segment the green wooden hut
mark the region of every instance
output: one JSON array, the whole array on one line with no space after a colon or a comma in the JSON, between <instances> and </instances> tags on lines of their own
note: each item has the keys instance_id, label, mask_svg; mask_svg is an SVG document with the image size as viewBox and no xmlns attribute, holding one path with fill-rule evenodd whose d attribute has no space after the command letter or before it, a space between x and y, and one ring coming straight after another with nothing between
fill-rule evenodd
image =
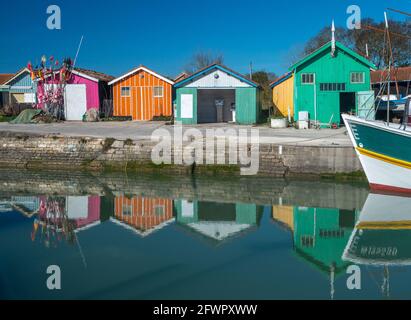
<instances>
[{"instance_id":1,"label":"green wooden hut","mask_svg":"<svg viewBox=\"0 0 411 320\"><path fill-rule=\"evenodd\" d=\"M263 211L263 207L254 204L238 203L220 203L195 200L191 201L180 199L174 201L175 214L178 225L183 226L187 228L196 234L203 236L215 244L221 243L234 236L237 236L253 229L259 225Z\"/></svg>"},{"instance_id":2,"label":"green wooden hut","mask_svg":"<svg viewBox=\"0 0 411 320\"><path fill-rule=\"evenodd\" d=\"M242 75L224 66L217 64L213 64L178 82L174 85L176 92L176 102L175 119L185 124L232 122L240 124L254 124L259 121L261 114L261 109L260 92L261 88L258 84Z\"/></svg>"},{"instance_id":3,"label":"green wooden hut","mask_svg":"<svg viewBox=\"0 0 411 320\"><path fill-rule=\"evenodd\" d=\"M373 106L374 98L374 93L371 89L370 78L370 69L377 68L365 58L337 41L333 47L333 42L329 42L293 65L290 69L294 76L290 79L294 82L293 89L294 120L299 120L299 112L304 111L308 112L310 120L319 123L342 123L341 113L347 113L351 112L360 115L366 114Z\"/></svg>"}]
</instances>

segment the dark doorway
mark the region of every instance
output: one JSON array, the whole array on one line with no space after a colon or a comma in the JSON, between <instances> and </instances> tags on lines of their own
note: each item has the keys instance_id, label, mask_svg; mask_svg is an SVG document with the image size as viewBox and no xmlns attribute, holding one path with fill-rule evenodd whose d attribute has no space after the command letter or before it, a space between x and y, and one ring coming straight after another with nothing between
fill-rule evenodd
<instances>
[{"instance_id":1,"label":"dark doorway","mask_svg":"<svg viewBox=\"0 0 411 320\"><path fill-rule=\"evenodd\" d=\"M354 210L348 210L340 209L339 212L339 227L342 228L351 228L351 229L355 227L356 219L356 215Z\"/></svg>"},{"instance_id":2,"label":"dark doorway","mask_svg":"<svg viewBox=\"0 0 411 320\"><path fill-rule=\"evenodd\" d=\"M204 123L229 122L233 120L231 108L231 104L235 104L235 89L198 89L197 106L197 123ZM218 115L216 103L219 104L222 109Z\"/></svg>"},{"instance_id":3,"label":"dark doorway","mask_svg":"<svg viewBox=\"0 0 411 320\"><path fill-rule=\"evenodd\" d=\"M198 216L199 220L204 221L236 221L236 204L220 203L200 201L198 203Z\"/></svg>"},{"instance_id":4,"label":"dark doorway","mask_svg":"<svg viewBox=\"0 0 411 320\"><path fill-rule=\"evenodd\" d=\"M356 96L355 92L341 92L340 95L340 115L343 113L348 113L355 112L356 108ZM340 123L344 123L341 116L340 121Z\"/></svg>"}]
</instances>

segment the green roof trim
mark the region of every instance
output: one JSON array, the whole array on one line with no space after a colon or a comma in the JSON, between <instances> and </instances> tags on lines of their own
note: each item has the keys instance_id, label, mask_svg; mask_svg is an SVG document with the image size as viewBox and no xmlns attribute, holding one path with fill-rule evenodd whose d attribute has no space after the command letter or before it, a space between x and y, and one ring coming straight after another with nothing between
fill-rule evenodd
<instances>
[{"instance_id":1,"label":"green roof trim","mask_svg":"<svg viewBox=\"0 0 411 320\"><path fill-rule=\"evenodd\" d=\"M0 92L8 92L10 88L10 86L8 85L0 85Z\"/></svg>"},{"instance_id":2,"label":"green roof trim","mask_svg":"<svg viewBox=\"0 0 411 320\"><path fill-rule=\"evenodd\" d=\"M340 42L336 41L336 48L337 48L345 52L360 62L368 66L372 69L377 69L377 67L371 62L356 52L340 43ZM293 65L289 68L290 71L294 70L303 64L307 62L316 56L322 53L328 49L331 49L331 41L330 41L310 54L309 54L302 59L298 62Z\"/></svg>"}]
</instances>

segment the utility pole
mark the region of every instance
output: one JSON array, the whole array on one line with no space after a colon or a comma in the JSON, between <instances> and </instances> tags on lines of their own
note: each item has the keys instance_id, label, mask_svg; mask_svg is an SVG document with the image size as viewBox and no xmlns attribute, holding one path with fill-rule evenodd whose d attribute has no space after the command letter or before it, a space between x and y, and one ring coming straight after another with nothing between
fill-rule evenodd
<instances>
[{"instance_id":1,"label":"utility pole","mask_svg":"<svg viewBox=\"0 0 411 320\"><path fill-rule=\"evenodd\" d=\"M331 33L332 33L331 46L331 56L334 57L335 55L336 46L335 33L335 27L334 20L332 20Z\"/></svg>"},{"instance_id":2,"label":"utility pole","mask_svg":"<svg viewBox=\"0 0 411 320\"><path fill-rule=\"evenodd\" d=\"M252 81L253 69L253 65L251 60L250 62L249 68L250 70L250 78Z\"/></svg>"}]
</instances>

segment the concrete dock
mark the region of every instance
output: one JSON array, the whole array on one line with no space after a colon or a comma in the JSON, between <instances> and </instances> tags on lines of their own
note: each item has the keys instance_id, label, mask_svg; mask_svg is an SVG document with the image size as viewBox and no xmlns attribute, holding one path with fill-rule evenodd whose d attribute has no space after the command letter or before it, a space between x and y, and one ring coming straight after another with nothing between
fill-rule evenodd
<instances>
[{"instance_id":1,"label":"concrete dock","mask_svg":"<svg viewBox=\"0 0 411 320\"><path fill-rule=\"evenodd\" d=\"M164 122L146 122L142 121L136 122L129 121L127 122L98 122L94 123L76 122L69 122L45 124L18 124L0 123L0 132L12 132L32 134L51 135L70 137L85 137L125 139L140 140L150 140L152 132L157 129L164 129L173 134L175 125L168 125ZM213 124L183 125L183 131L194 128L199 130L205 135L206 131L210 129L232 129L236 131L241 130L245 130L258 129L261 143L292 145L331 146L352 146L345 128L333 129L319 129L298 130L294 128L278 129L272 129L265 125L254 126L248 125L240 125L223 123L221 124Z\"/></svg>"}]
</instances>

